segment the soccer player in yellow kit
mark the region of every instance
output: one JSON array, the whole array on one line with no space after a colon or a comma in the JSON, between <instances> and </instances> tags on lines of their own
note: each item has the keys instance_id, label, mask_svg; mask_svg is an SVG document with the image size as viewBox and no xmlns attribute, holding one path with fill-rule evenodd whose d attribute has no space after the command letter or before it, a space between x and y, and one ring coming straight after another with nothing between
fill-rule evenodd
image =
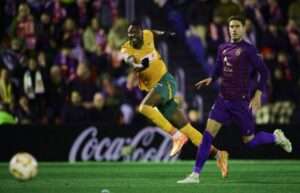
<instances>
[{"instance_id":1,"label":"soccer player in yellow kit","mask_svg":"<svg viewBox=\"0 0 300 193\"><path fill-rule=\"evenodd\" d=\"M159 127L172 136L173 144L170 154L172 156L179 152L188 139L197 147L202 142L202 134L189 123L179 108L178 105L174 99L175 93L176 95L177 84L173 76L168 72L167 68L160 55L155 48L154 39L154 35L165 35L169 32L150 30L144 30L137 24L131 24L128 29L128 41L124 43L121 49L125 62L131 66L133 70L128 77L128 86L132 87L136 79L140 89L149 92L138 107L138 111L149 119ZM223 177L226 177L228 172L228 153L225 151L221 151L212 146L211 147L211 154L217 159L217 165L220 169Z\"/></svg>"}]
</instances>

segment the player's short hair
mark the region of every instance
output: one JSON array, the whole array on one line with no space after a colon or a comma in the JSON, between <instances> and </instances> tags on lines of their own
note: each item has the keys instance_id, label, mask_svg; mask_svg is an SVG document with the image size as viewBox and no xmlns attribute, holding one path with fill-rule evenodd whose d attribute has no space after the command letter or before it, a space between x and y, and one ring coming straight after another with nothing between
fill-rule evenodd
<instances>
[{"instance_id":1,"label":"player's short hair","mask_svg":"<svg viewBox=\"0 0 300 193\"><path fill-rule=\"evenodd\" d=\"M128 29L133 29L131 28L142 30L142 26L141 25L138 21L133 21L133 23L132 21L128 27Z\"/></svg>"},{"instance_id":2,"label":"player's short hair","mask_svg":"<svg viewBox=\"0 0 300 193\"><path fill-rule=\"evenodd\" d=\"M129 26L133 26L137 28L142 28L142 26L140 22L136 20L132 22L131 22Z\"/></svg>"},{"instance_id":3,"label":"player's short hair","mask_svg":"<svg viewBox=\"0 0 300 193\"><path fill-rule=\"evenodd\" d=\"M227 20L228 26L230 22L234 20L240 21L244 27L245 23L245 17L241 15L232 15L234 16L230 16Z\"/></svg>"},{"instance_id":4,"label":"player's short hair","mask_svg":"<svg viewBox=\"0 0 300 193\"><path fill-rule=\"evenodd\" d=\"M135 20L131 22L130 25L137 26L141 26L140 22L136 20Z\"/></svg>"}]
</instances>

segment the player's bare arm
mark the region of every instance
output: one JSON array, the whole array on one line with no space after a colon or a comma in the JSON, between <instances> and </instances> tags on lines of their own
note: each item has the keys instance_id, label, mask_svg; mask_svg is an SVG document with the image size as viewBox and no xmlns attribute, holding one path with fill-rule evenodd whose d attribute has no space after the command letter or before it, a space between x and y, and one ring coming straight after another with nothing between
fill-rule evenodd
<instances>
[{"instance_id":1,"label":"player's bare arm","mask_svg":"<svg viewBox=\"0 0 300 193\"><path fill-rule=\"evenodd\" d=\"M252 110L254 113L258 111L257 110L261 107L261 101L262 91L258 90L257 89L249 104L249 108L252 109Z\"/></svg>"},{"instance_id":2,"label":"player's bare arm","mask_svg":"<svg viewBox=\"0 0 300 193\"><path fill-rule=\"evenodd\" d=\"M171 36L171 37L176 35L176 33L174 32L165 31L159 30L153 30L152 28L151 32L152 31L154 35L159 36Z\"/></svg>"},{"instance_id":3,"label":"player's bare arm","mask_svg":"<svg viewBox=\"0 0 300 193\"><path fill-rule=\"evenodd\" d=\"M197 82L195 85L196 88L199 89L203 86L209 86L211 83L213 79L210 77L205 79L204 79Z\"/></svg>"}]
</instances>

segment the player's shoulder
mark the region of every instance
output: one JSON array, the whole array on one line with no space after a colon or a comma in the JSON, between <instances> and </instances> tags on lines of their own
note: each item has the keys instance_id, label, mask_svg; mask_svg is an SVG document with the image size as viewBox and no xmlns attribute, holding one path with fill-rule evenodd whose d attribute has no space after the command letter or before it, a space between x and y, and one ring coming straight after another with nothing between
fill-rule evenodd
<instances>
[{"instance_id":1,"label":"player's shoulder","mask_svg":"<svg viewBox=\"0 0 300 193\"><path fill-rule=\"evenodd\" d=\"M152 31L148 29L144 29L143 32L144 38L147 40L152 40L153 38L153 32Z\"/></svg>"},{"instance_id":2,"label":"player's shoulder","mask_svg":"<svg viewBox=\"0 0 300 193\"><path fill-rule=\"evenodd\" d=\"M260 56L258 57L262 58L262 56L260 52L255 45L249 42L245 41L243 41L243 46L244 44L243 48L244 46L244 51L251 57L256 56Z\"/></svg>"},{"instance_id":3,"label":"player's shoulder","mask_svg":"<svg viewBox=\"0 0 300 193\"><path fill-rule=\"evenodd\" d=\"M144 29L143 32L144 35L149 35L147 36L152 35L153 35L153 32L152 31L148 29Z\"/></svg>"},{"instance_id":4,"label":"player's shoulder","mask_svg":"<svg viewBox=\"0 0 300 193\"><path fill-rule=\"evenodd\" d=\"M243 41L243 43L242 41L243 45L246 49L246 50L253 51L251 52L255 51L256 53L257 49L256 46L253 44L247 41Z\"/></svg>"},{"instance_id":5,"label":"player's shoulder","mask_svg":"<svg viewBox=\"0 0 300 193\"><path fill-rule=\"evenodd\" d=\"M125 51L131 48L129 41L124 42L121 46L121 51Z\"/></svg>"},{"instance_id":6,"label":"player's shoulder","mask_svg":"<svg viewBox=\"0 0 300 193\"><path fill-rule=\"evenodd\" d=\"M226 43L223 43L218 46L218 50L221 51L225 49L225 48L229 46L229 43L225 42Z\"/></svg>"},{"instance_id":7,"label":"player's shoulder","mask_svg":"<svg viewBox=\"0 0 300 193\"><path fill-rule=\"evenodd\" d=\"M129 41L125 41L121 46L121 48L126 48L130 46Z\"/></svg>"}]
</instances>

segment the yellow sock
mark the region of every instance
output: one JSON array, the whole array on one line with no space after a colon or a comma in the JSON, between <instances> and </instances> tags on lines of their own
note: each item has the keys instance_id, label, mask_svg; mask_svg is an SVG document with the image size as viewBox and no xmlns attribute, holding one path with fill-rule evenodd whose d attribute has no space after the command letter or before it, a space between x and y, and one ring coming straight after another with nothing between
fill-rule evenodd
<instances>
[{"instance_id":1,"label":"yellow sock","mask_svg":"<svg viewBox=\"0 0 300 193\"><path fill-rule=\"evenodd\" d=\"M183 127L180 129L180 133L181 132L187 136L195 146L197 146L201 143L202 139L202 134L189 123L187 124Z\"/></svg>"},{"instance_id":2,"label":"yellow sock","mask_svg":"<svg viewBox=\"0 0 300 193\"><path fill-rule=\"evenodd\" d=\"M159 110L151 106L147 105L143 105L139 107L139 112L145 116L149 119L155 124L166 132L172 135L177 131L169 121L161 114Z\"/></svg>"}]
</instances>

